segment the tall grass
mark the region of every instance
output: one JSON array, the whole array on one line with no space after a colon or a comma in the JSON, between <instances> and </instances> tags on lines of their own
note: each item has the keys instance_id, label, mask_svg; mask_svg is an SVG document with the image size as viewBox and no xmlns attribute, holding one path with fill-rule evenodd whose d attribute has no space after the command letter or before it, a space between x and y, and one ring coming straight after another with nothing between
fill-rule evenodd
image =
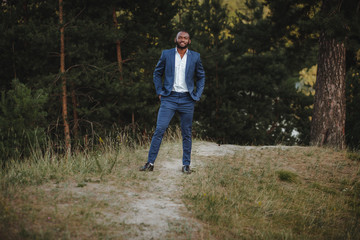
<instances>
[{"instance_id":1,"label":"tall grass","mask_svg":"<svg viewBox=\"0 0 360 240\"><path fill-rule=\"evenodd\" d=\"M183 198L192 213L207 226L208 232L207 236L212 239L360 239L360 164L357 154L323 148L305 147L292 148L263 148L239 151L232 156L218 157L206 157L196 156L196 162L204 162L191 174L179 179L183 184ZM120 195L128 189L140 194L147 183L158 176L156 171L151 174L140 173L137 168L146 162L149 140L142 132L134 138L129 131L121 131L102 136L94 135L88 145L74 150L69 158L57 153L53 143L49 143L45 150L34 147L30 158L20 160L8 160L5 168L0 171L0 239L123 239L122 235L113 231L124 232L131 227L124 223L116 225L106 218L106 214L121 215L127 205L126 196ZM179 142L181 135L179 128L168 130L163 143ZM86 194L80 190L87 187L99 188L97 195L89 190ZM168 149L166 153L170 155L172 150Z\"/></svg>"},{"instance_id":2,"label":"tall grass","mask_svg":"<svg viewBox=\"0 0 360 240\"><path fill-rule=\"evenodd\" d=\"M211 235L218 239L360 239L360 163L347 159L345 152L338 152L328 149L307 147L309 148L296 148L288 150L249 150L231 157L217 158L212 158L209 165L198 171L185 180L184 186L186 190L184 194L184 198L190 208L197 217L208 224Z\"/></svg>"},{"instance_id":3,"label":"tall grass","mask_svg":"<svg viewBox=\"0 0 360 240\"><path fill-rule=\"evenodd\" d=\"M152 176L139 173L138 168L146 162L149 141L148 137L139 132L134 132L124 129L101 136L95 134L84 144L73 150L71 156L68 157L58 152L62 144L49 142L45 149L36 144L32 145L32 155L25 159L10 159L5 162L4 168L0 169L0 239L96 239L107 238L113 234L107 222L99 223L99 216L103 219L102 211L114 212L119 214L126 205L125 198L100 200L102 196L96 196L96 193L81 197L74 193L81 192L81 188L95 184L105 189L111 189L104 196L111 196L111 191L123 190L127 188L135 188L141 191L141 182L148 181ZM179 128L170 128L164 136L164 142L170 142L179 139L180 133ZM125 231L128 226L124 224L117 229ZM116 239L122 239L119 235ZM109 206L114 203L115 207Z\"/></svg>"}]
</instances>

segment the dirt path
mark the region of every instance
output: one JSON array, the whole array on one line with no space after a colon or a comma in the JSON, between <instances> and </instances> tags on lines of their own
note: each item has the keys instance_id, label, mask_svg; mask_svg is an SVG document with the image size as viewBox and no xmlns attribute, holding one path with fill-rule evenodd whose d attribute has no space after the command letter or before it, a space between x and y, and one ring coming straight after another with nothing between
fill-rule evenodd
<instances>
[{"instance_id":1,"label":"dirt path","mask_svg":"<svg viewBox=\"0 0 360 240\"><path fill-rule=\"evenodd\" d=\"M97 239L104 237L110 239L133 239L138 240L147 239L209 239L209 230L201 221L197 220L182 200L184 188L192 186L184 186L183 181L192 177L195 173L189 175L181 173L181 165L182 151L181 142L167 143L162 146L153 172L138 172L139 161L144 164L148 149L141 149L128 155L121 156L121 162L113 172L103 178L97 175L92 175L93 180L85 174L80 174L64 181L52 181L40 186L30 186L22 191L17 200L18 212L25 212L31 224L25 224L30 232L39 233L39 237L44 233L56 236L64 236L64 239ZM226 155L242 154L248 150L256 148L269 148L267 147L251 147L231 145L218 145L214 143L199 141L194 141L193 146L191 167L197 172L202 170L208 162ZM288 148L283 146L275 146L279 148ZM102 156L105 160L108 156Z\"/></svg>"},{"instance_id":2,"label":"dirt path","mask_svg":"<svg viewBox=\"0 0 360 240\"><path fill-rule=\"evenodd\" d=\"M181 180L184 176L181 171L181 166L178 159L170 158L155 166L156 173L147 172L143 174L156 174L156 177L149 183L147 183L148 187L139 194L136 198L131 200L127 211L124 216L124 222L135 227L136 234L133 234L132 239L166 239L173 235L181 236L185 239L190 239L194 232L199 231L199 224L196 223L194 219L189 218L186 207L182 202L180 198L181 194L181 186L179 186Z\"/></svg>"},{"instance_id":3,"label":"dirt path","mask_svg":"<svg viewBox=\"0 0 360 240\"><path fill-rule=\"evenodd\" d=\"M149 183L147 183L148 187L135 198L129 199L130 202L128 210L123 217L123 221L127 224L131 224L135 232L132 236L132 239L166 239L170 238L179 239L195 239L194 236L200 236L203 231L203 226L193 218L180 198L181 194L181 179L188 177L181 172L181 158L170 157L165 160L159 160L155 166L155 173L148 172L143 174L154 174L155 178ZM216 156L233 155L236 151L240 149L239 146L229 145L218 146L216 143L200 142L193 143L192 166L193 170L198 168L205 163L197 158L203 156ZM174 146L181 149L181 145ZM129 196L134 193L128 193ZM168 149L170 152L174 150Z\"/></svg>"},{"instance_id":4,"label":"dirt path","mask_svg":"<svg viewBox=\"0 0 360 240\"><path fill-rule=\"evenodd\" d=\"M181 143L167 143L162 146L153 172L139 172L136 165L132 164L130 168L120 173L120 177L113 176L104 181L93 179L84 183L81 187L73 181L56 184L52 183L45 184L41 188L47 196L54 198L55 212L63 212L63 216L71 216L75 222L79 215L84 217L84 221L91 221L85 216L95 216L91 222L93 227L101 226L103 233L112 239L133 239L137 240L162 239L201 239L210 237L203 237L208 231L202 223L196 219L181 200L183 188L192 186L183 186L182 180L192 176L181 173L181 162L182 150ZM194 141L193 146L191 168L200 171L207 164L207 160L214 156L219 157L227 155L231 156L239 152L255 148L235 145L218 145L214 143L199 141ZM75 230L79 239L94 239L88 229L80 231ZM148 153L141 152L141 160ZM49 206L50 210L53 206Z\"/></svg>"},{"instance_id":5,"label":"dirt path","mask_svg":"<svg viewBox=\"0 0 360 240\"><path fill-rule=\"evenodd\" d=\"M5 231L0 230L0 235L6 233L7 238L0 237L2 239L23 239L28 238L45 239L114 239L118 240L129 239L141 240L146 239L217 239L214 235L220 232L217 226L210 226L196 219L191 207L187 208L183 200L183 193L189 185L199 181L216 180L203 173L213 174L214 167L226 162L229 166L229 171L238 173L231 160L236 161L240 168L245 167L251 171L254 165L255 174L265 169L256 168L257 164L276 165L271 167L266 167L268 183L273 184L273 173L278 169L288 169L292 172L297 172L305 181L322 180L324 185L317 188L311 194L319 191L319 201L324 202L327 193L350 191L351 184L344 185L341 179L356 180L357 161L344 162L345 152L339 153L333 158L334 152L326 149L309 148L305 151L297 149L289 150L295 146L248 146L222 145L201 141L194 141L193 146L191 167L196 171L190 175L182 174L181 169L181 142L166 142L162 147L153 172L139 172L138 167L145 162L148 149L141 148L124 152L98 154L98 166L94 166L94 157L70 159L69 164L56 163L60 168L58 173L52 166L42 165L35 180L43 176L45 170L54 177L40 185L34 184L9 186L1 197L0 207L3 212L3 224ZM212 191L211 186L207 185L203 188L200 182L199 194L191 189L189 196L197 197ZM273 200L261 193L252 193L253 188L250 184L244 191L248 191L257 199ZM33 175L24 170L15 176L24 181ZM332 184L328 189L327 180L334 177L333 172L341 174ZM244 176L243 180L251 183L253 177ZM247 211L248 205L247 199L245 205L238 208ZM324 210L335 203L328 202ZM315 200L313 209L319 209ZM323 176L317 179L320 169ZM261 203L256 200L253 204L257 206ZM264 233L273 233L264 228ZM329 160L321 163L320 158ZM235 228L240 229L242 222ZM296 189L301 185L292 185ZM114 165L113 159L119 161ZM340 204L346 200L339 199ZM284 183L287 188L291 184ZM73 171L82 169L84 172ZM299 204L303 204L301 197ZM320 189L325 189L324 194ZM21 174L26 176L21 178Z\"/></svg>"}]
</instances>

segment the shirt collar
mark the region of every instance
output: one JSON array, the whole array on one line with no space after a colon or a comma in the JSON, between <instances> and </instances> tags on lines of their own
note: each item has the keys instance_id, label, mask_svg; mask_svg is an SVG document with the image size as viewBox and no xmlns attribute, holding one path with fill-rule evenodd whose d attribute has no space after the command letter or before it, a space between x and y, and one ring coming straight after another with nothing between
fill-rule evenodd
<instances>
[{"instance_id":1,"label":"shirt collar","mask_svg":"<svg viewBox=\"0 0 360 240\"><path fill-rule=\"evenodd\" d=\"M175 52L178 53L177 48L176 46L175 48ZM189 51L188 50L188 48L185 53L186 56Z\"/></svg>"}]
</instances>

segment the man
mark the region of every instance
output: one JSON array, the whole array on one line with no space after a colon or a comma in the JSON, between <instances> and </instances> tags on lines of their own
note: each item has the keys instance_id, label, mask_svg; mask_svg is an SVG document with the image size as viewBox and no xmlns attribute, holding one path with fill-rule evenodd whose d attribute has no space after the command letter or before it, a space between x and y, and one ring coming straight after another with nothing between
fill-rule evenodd
<instances>
[{"instance_id":1,"label":"man","mask_svg":"<svg viewBox=\"0 0 360 240\"><path fill-rule=\"evenodd\" d=\"M156 92L161 102L160 108L158 113L156 129L153 136L148 156L148 160L146 164L140 168L140 171L153 171L154 167L154 163L158 153L163 136L175 112L178 112L180 116L182 137L183 139L183 155L182 164L183 162L182 172L189 174L191 172L190 168L192 140L192 124L195 102L199 100L204 88L205 80L205 73L200 58L200 54L187 49L191 42L189 34L185 31L180 31L175 38L176 48L164 50L155 68L153 76ZM164 82L161 81L164 74ZM195 86L194 79L196 82L196 89Z\"/></svg>"}]
</instances>

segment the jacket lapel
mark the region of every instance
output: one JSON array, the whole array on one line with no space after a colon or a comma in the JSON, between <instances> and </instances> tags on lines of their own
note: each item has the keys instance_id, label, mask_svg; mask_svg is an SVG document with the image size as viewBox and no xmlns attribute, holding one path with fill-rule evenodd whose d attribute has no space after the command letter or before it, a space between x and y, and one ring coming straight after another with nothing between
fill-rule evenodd
<instances>
[{"instance_id":1,"label":"jacket lapel","mask_svg":"<svg viewBox=\"0 0 360 240\"><path fill-rule=\"evenodd\" d=\"M187 76L189 70L189 66L192 64L192 55L190 50L188 48L187 53L186 68L185 72L185 76ZM187 80L187 77L186 78Z\"/></svg>"},{"instance_id":2,"label":"jacket lapel","mask_svg":"<svg viewBox=\"0 0 360 240\"><path fill-rule=\"evenodd\" d=\"M170 62L171 70L171 74L175 74L175 55L176 47L174 51L170 51Z\"/></svg>"}]
</instances>

